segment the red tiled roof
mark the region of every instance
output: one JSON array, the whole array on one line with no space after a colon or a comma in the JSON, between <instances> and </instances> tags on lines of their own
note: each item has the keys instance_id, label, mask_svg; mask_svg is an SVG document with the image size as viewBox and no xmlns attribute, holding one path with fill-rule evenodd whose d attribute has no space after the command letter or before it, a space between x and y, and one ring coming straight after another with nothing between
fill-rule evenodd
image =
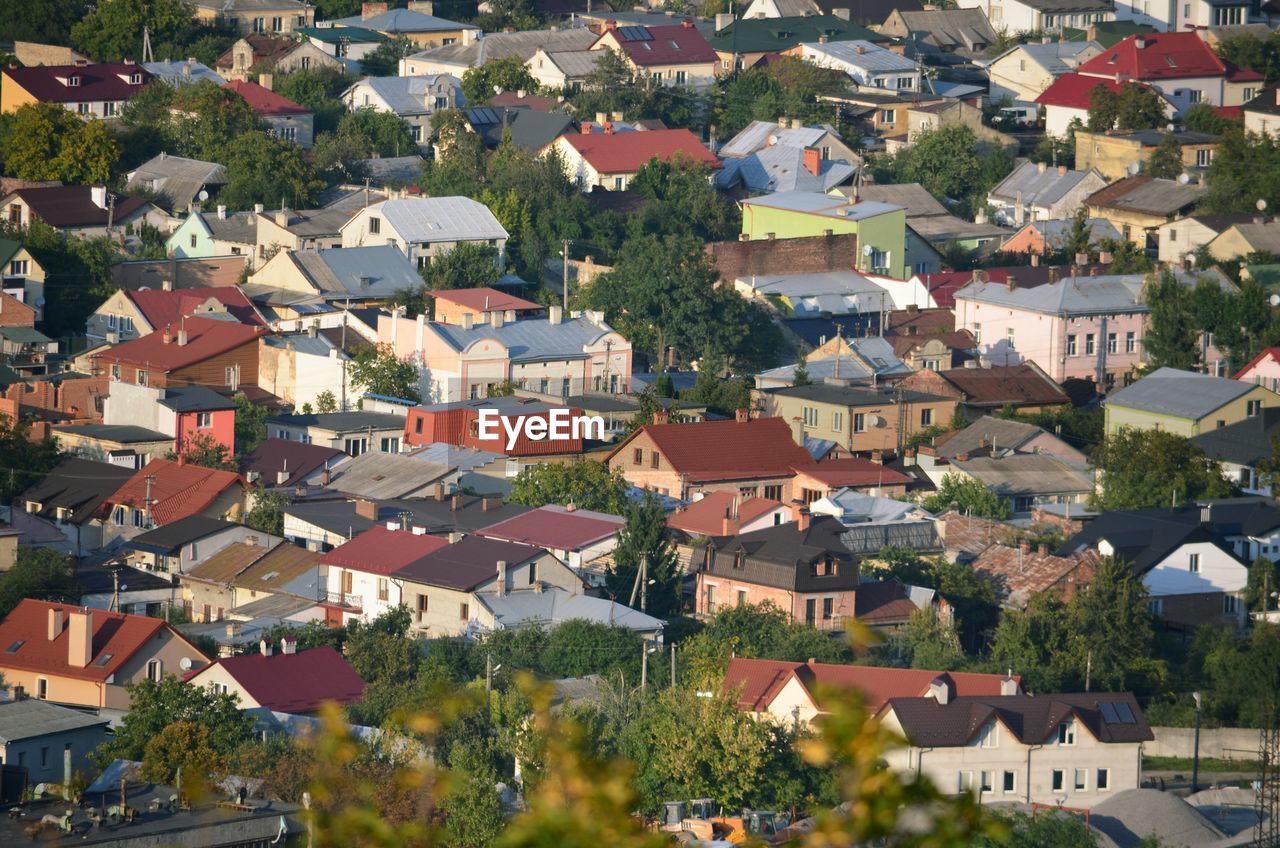
<instances>
[{"instance_id":1,"label":"red tiled roof","mask_svg":"<svg viewBox=\"0 0 1280 848\"><path fill-rule=\"evenodd\" d=\"M860 583L855 594L855 618L869 624L889 624L907 621L920 609L910 598L905 586L897 580L892 579L878 582L870 582Z\"/></svg>"},{"instance_id":2,"label":"red tiled roof","mask_svg":"<svg viewBox=\"0 0 1280 848\"><path fill-rule=\"evenodd\" d=\"M256 83L237 80L233 80L224 86L240 95L260 116L311 114L311 110L272 91Z\"/></svg>"},{"instance_id":3,"label":"red tiled roof","mask_svg":"<svg viewBox=\"0 0 1280 848\"><path fill-rule=\"evenodd\" d=\"M731 510L734 501L739 500L739 496L726 492L713 492L667 516L667 526L695 536L714 536L725 535L724 521L726 516ZM739 501L736 518L731 532L774 510L787 507L780 502L760 497L753 497ZM786 514L785 519L791 521L791 516Z\"/></svg>"},{"instance_id":4,"label":"red tiled roof","mask_svg":"<svg viewBox=\"0 0 1280 848\"><path fill-rule=\"evenodd\" d=\"M720 160L713 154L687 129L673 129L616 133L596 132L561 136L598 172L603 174L636 172L651 159L669 160L679 155L714 168L720 167Z\"/></svg>"},{"instance_id":5,"label":"red tiled roof","mask_svg":"<svg viewBox=\"0 0 1280 848\"><path fill-rule=\"evenodd\" d=\"M787 682L797 677L816 705L820 705L814 692L816 687L825 687L860 690L868 711L876 712L892 697L918 697L927 693L932 682L940 676L952 685L952 697L967 696L995 696L1000 694L1003 675L816 663L801 663L741 658L736 658L730 661L725 680L725 688L731 690L741 686L738 702L739 709L761 712L765 710Z\"/></svg>"},{"instance_id":6,"label":"red tiled roof","mask_svg":"<svg viewBox=\"0 0 1280 848\"><path fill-rule=\"evenodd\" d=\"M143 88L152 79L152 75L137 64L114 63L101 63L81 66L69 65L4 68L2 73L41 102L67 103L121 101L127 100ZM78 85L71 85L61 80L78 77ZM128 81L137 73L141 81L135 84Z\"/></svg>"},{"instance_id":7,"label":"red tiled roof","mask_svg":"<svg viewBox=\"0 0 1280 848\"><path fill-rule=\"evenodd\" d=\"M858 487L893 485L904 485L912 482L912 478L899 472L864 457L849 457L840 459L829 459L816 464L799 465L795 470L832 487Z\"/></svg>"},{"instance_id":8,"label":"red tiled roof","mask_svg":"<svg viewBox=\"0 0 1280 848\"><path fill-rule=\"evenodd\" d=\"M0 624L0 670L7 668L41 672L60 676L99 681L104 681L111 677L160 631L168 626L163 620L146 616L125 614L96 609L91 610L93 636L92 659L83 669L69 664L69 620L72 613L80 612L81 608L75 605L24 599ZM49 610L61 610L63 614L63 630L52 641L48 639ZM193 660L207 660L193 647L191 652ZM23 644L15 651L8 650L20 640Z\"/></svg>"},{"instance_id":9,"label":"red tiled roof","mask_svg":"<svg viewBox=\"0 0 1280 848\"><path fill-rule=\"evenodd\" d=\"M155 332L121 344L94 356L97 360L110 363L123 362L143 366L152 371L167 372L186 367L246 344L255 343L258 337L265 333L265 328L207 318L186 318L187 344L179 345L178 338L181 325L171 326L171 341L165 342L165 328L161 327Z\"/></svg>"},{"instance_id":10,"label":"red tiled roof","mask_svg":"<svg viewBox=\"0 0 1280 848\"><path fill-rule=\"evenodd\" d=\"M1236 83L1253 82L1261 82L1265 80L1264 75L1254 70L1246 68L1241 68L1228 61L1222 60L1226 71L1226 79L1230 82ZM1215 107L1218 109L1237 109L1237 114L1241 107Z\"/></svg>"},{"instance_id":11,"label":"red tiled roof","mask_svg":"<svg viewBox=\"0 0 1280 848\"><path fill-rule=\"evenodd\" d=\"M432 297L478 311L533 310L542 309L541 305L489 287L478 287L463 289L439 290L428 292Z\"/></svg>"},{"instance_id":12,"label":"red tiled roof","mask_svg":"<svg viewBox=\"0 0 1280 848\"><path fill-rule=\"evenodd\" d=\"M1240 119L1243 114L1243 106L1216 106L1212 109L1219 117L1234 120Z\"/></svg>"},{"instance_id":13,"label":"red tiled roof","mask_svg":"<svg viewBox=\"0 0 1280 848\"><path fill-rule=\"evenodd\" d=\"M1056 594L1068 598L1091 582L1100 559L1098 551L1090 549L1060 557L1038 548L1023 551L1018 547L994 544L981 552L970 564L972 569L995 584L1000 594L1019 606L1024 606L1031 596L1052 590Z\"/></svg>"},{"instance_id":14,"label":"red tiled roof","mask_svg":"<svg viewBox=\"0 0 1280 848\"><path fill-rule=\"evenodd\" d=\"M1269 347L1264 349L1234 375L1234 379L1238 380L1245 374L1265 359L1269 358L1280 363L1280 347Z\"/></svg>"},{"instance_id":15,"label":"red tiled roof","mask_svg":"<svg viewBox=\"0 0 1280 848\"><path fill-rule=\"evenodd\" d=\"M341 705L349 704L361 698L367 684L340 653L331 646L323 646L291 654L278 653L271 656L255 653L219 659L206 667L186 676L186 682L193 683L208 669L219 665L262 707L285 713L309 713L317 711L324 702L331 701Z\"/></svg>"},{"instance_id":16,"label":"red tiled roof","mask_svg":"<svg viewBox=\"0 0 1280 848\"><path fill-rule=\"evenodd\" d=\"M1136 33L1079 66L1078 71L1082 74L1109 77L1114 81L1115 75L1122 74L1133 80L1149 80L1225 76L1227 69L1206 42L1196 32Z\"/></svg>"},{"instance_id":17,"label":"red tiled roof","mask_svg":"<svg viewBox=\"0 0 1280 848\"><path fill-rule=\"evenodd\" d=\"M535 547L574 551L582 549L617 534L625 524L625 519L605 513L581 510L568 511L563 507L551 505L532 510L477 531L480 536L531 545Z\"/></svg>"},{"instance_id":18,"label":"red tiled roof","mask_svg":"<svg viewBox=\"0 0 1280 848\"><path fill-rule=\"evenodd\" d=\"M793 476L795 468L814 464L812 457L794 441L790 425L781 418L760 418L742 422L733 420L645 425L615 448L610 458L627 449L630 441L641 433L647 433L677 474L685 474L690 482L778 477L787 478Z\"/></svg>"},{"instance_id":19,"label":"red tiled roof","mask_svg":"<svg viewBox=\"0 0 1280 848\"><path fill-rule=\"evenodd\" d=\"M1119 94L1123 86L1112 77L1106 78L1087 76L1081 73L1068 73L1059 77L1043 92L1035 99L1036 103L1043 105L1052 105L1085 110L1089 109L1090 91L1099 86L1104 86L1114 93Z\"/></svg>"},{"instance_id":20,"label":"red tiled roof","mask_svg":"<svg viewBox=\"0 0 1280 848\"><path fill-rule=\"evenodd\" d=\"M450 545L447 539L400 529L392 530L381 524L377 524L327 553L320 560L320 564L379 575L388 575L415 561Z\"/></svg>"},{"instance_id":21,"label":"red tiled roof","mask_svg":"<svg viewBox=\"0 0 1280 848\"><path fill-rule=\"evenodd\" d=\"M127 296L139 310L153 329L162 330L167 323L177 328L181 317L191 317L197 308L211 298L221 303L238 322L249 325L266 326L253 305L237 286L172 290L154 289L126 292Z\"/></svg>"},{"instance_id":22,"label":"red tiled roof","mask_svg":"<svg viewBox=\"0 0 1280 848\"><path fill-rule=\"evenodd\" d=\"M628 58L636 65L671 65L714 62L718 61L718 55L700 31L694 26L690 18L681 24L645 27L637 26L612 27L613 22L606 23L610 28L601 38L611 32Z\"/></svg>"},{"instance_id":23,"label":"red tiled roof","mask_svg":"<svg viewBox=\"0 0 1280 848\"><path fill-rule=\"evenodd\" d=\"M200 514L232 486L242 483L240 477L236 472L211 469L162 459L155 459L140 469L118 490L105 501L102 508L105 515L116 505L145 510L148 492L147 479L151 478L150 496L152 500L151 512L153 523L159 526Z\"/></svg>"},{"instance_id":24,"label":"red tiled roof","mask_svg":"<svg viewBox=\"0 0 1280 848\"><path fill-rule=\"evenodd\" d=\"M49 186L16 189L14 193L26 203L36 217L55 228L94 227L105 227L111 214L116 225L152 203L148 199L139 197L118 197L111 212L92 202L92 186Z\"/></svg>"}]
</instances>

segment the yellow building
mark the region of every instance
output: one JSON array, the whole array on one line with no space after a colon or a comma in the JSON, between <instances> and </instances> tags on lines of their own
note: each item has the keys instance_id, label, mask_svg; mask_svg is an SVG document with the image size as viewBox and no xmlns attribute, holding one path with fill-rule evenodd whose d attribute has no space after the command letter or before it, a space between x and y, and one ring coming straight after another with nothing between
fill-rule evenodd
<instances>
[{"instance_id":1,"label":"yellow building","mask_svg":"<svg viewBox=\"0 0 1280 848\"><path fill-rule=\"evenodd\" d=\"M1280 406L1280 395L1261 386L1210 375L1169 368L1161 368L1107 398L1105 402L1105 432L1111 436L1123 428L1144 430L1156 429L1189 437L1242 421L1260 414L1263 409Z\"/></svg>"},{"instance_id":2,"label":"yellow building","mask_svg":"<svg viewBox=\"0 0 1280 848\"><path fill-rule=\"evenodd\" d=\"M1141 176L1132 176L1120 180L1096 192L1085 200L1089 217L1105 218L1119 230L1126 239L1143 248L1158 248L1158 227L1188 213L1201 199L1206 191L1205 185Z\"/></svg>"},{"instance_id":3,"label":"yellow building","mask_svg":"<svg viewBox=\"0 0 1280 848\"><path fill-rule=\"evenodd\" d=\"M194 0L194 13L197 20L206 24L223 24L242 34L286 34L313 24L315 19L315 7L300 0Z\"/></svg>"},{"instance_id":4,"label":"yellow building","mask_svg":"<svg viewBox=\"0 0 1280 848\"><path fill-rule=\"evenodd\" d=\"M1209 166L1219 145L1219 137L1210 134L1191 131L1178 131L1171 133L1156 128L1118 134L1075 132L1076 168L1086 171L1094 167L1110 181L1118 180L1130 175L1130 165L1145 163L1166 136L1173 135L1181 146L1183 169L1189 171L1195 169L1204 170Z\"/></svg>"}]
</instances>

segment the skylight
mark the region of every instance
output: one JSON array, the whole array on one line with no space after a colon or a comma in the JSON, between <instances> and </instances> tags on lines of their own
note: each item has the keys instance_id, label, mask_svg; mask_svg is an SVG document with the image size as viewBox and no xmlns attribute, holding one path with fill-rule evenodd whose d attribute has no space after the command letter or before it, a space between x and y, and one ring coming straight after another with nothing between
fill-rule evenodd
<instances>
[{"instance_id":1,"label":"skylight","mask_svg":"<svg viewBox=\"0 0 1280 848\"><path fill-rule=\"evenodd\" d=\"M1171 68L1176 67L1176 63L1174 57L1170 55L1166 55L1165 58L1167 63Z\"/></svg>"},{"instance_id":2,"label":"skylight","mask_svg":"<svg viewBox=\"0 0 1280 848\"><path fill-rule=\"evenodd\" d=\"M15 653L25 644L25 640L19 639L9 646L6 653Z\"/></svg>"},{"instance_id":3,"label":"skylight","mask_svg":"<svg viewBox=\"0 0 1280 848\"><path fill-rule=\"evenodd\" d=\"M1113 64L1118 61L1118 53L1113 53L1109 58L1108 63Z\"/></svg>"},{"instance_id":4,"label":"skylight","mask_svg":"<svg viewBox=\"0 0 1280 848\"><path fill-rule=\"evenodd\" d=\"M110 662L114 655L109 653L108 653L101 656L94 664L98 667L104 667Z\"/></svg>"}]
</instances>

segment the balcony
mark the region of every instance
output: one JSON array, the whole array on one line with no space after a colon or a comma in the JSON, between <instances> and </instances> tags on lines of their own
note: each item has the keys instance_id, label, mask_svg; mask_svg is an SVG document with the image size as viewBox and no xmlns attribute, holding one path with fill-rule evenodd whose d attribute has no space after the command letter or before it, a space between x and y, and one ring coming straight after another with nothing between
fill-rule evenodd
<instances>
[{"instance_id":1,"label":"balcony","mask_svg":"<svg viewBox=\"0 0 1280 848\"><path fill-rule=\"evenodd\" d=\"M327 591L322 602L327 605L338 607L348 611L358 612L362 611L362 598L358 595L340 592Z\"/></svg>"}]
</instances>

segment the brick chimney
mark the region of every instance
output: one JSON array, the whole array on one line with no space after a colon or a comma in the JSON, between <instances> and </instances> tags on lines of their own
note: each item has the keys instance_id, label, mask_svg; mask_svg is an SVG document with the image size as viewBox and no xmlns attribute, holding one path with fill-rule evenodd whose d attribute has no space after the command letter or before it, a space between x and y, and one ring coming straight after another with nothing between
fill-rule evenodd
<instances>
[{"instance_id":1,"label":"brick chimney","mask_svg":"<svg viewBox=\"0 0 1280 848\"><path fill-rule=\"evenodd\" d=\"M735 416L735 420L739 423L747 423L750 419L750 410L746 407L736 409Z\"/></svg>"},{"instance_id":2,"label":"brick chimney","mask_svg":"<svg viewBox=\"0 0 1280 848\"><path fill-rule=\"evenodd\" d=\"M486 512L499 509L503 504L503 499L500 497L487 497L482 499L482 511Z\"/></svg>"},{"instance_id":3,"label":"brick chimney","mask_svg":"<svg viewBox=\"0 0 1280 848\"><path fill-rule=\"evenodd\" d=\"M692 18L687 17L682 20L682 27L686 29L694 29L694 23Z\"/></svg>"},{"instance_id":4,"label":"brick chimney","mask_svg":"<svg viewBox=\"0 0 1280 848\"><path fill-rule=\"evenodd\" d=\"M171 325L166 324L162 336L162 341L165 345L172 343L172 338Z\"/></svg>"},{"instance_id":5,"label":"brick chimney","mask_svg":"<svg viewBox=\"0 0 1280 848\"><path fill-rule=\"evenodd\" d=\"M68 632L69 636L68 647L68 665L77 668L83 668L88 666L93 658L93 612L87 609L79 611L73 611L69 617Z\"/></svg>"},{"instance_id":6,"label":"brick chimney","mask_svg":"<svg viewBox=\"0 0 1280 848\"><path fill-rule=\"evenodd\" d=\"M1017 283L1015 275L1016 274L1010 273L1007 275L1006 282L1007 290L1011 292L1017 290Z\"/></svg>"},{"instance_id":7,"label":"brick chimney","mask_svg":"<svg viewBox=\"0 0 1280 848\"><path fill-rule=\"evenodd\" d=\"M445 485L442 483L436 483L434 490L434 500L437 502L443 502L445 495Z\"/></svg>"},{"instance_id":8,"label":"brick chimney","mask_svg":"<svg viewBox=\"0 0 1280 848\"><path fill-rule=\"evenodd\" d=\"M375 501L365 498L357 498L355 501L355 509L356 515L373 521L377 520L378 505Z\"/></svg>"},{"instance_id":9,"label":"brick chimney","mask_svg":"<svg viewBox=\"0 0 1280 848\"><path fill-rule=\"evenodd\" d=\"M1038 555L1042 557L1048 557L1048 546L1044 543L1039 543L1037 550Z\"/></svg>"},{"instance_id":10,"label":"brick chimney","mask_svg":"<svg viewBox=\"0 0 1280 848\"><path fill-rule=\"evenodd\" d=\"M811 523L811 513L807 507L796 510L796 519L797 531L802 533L808 531Z\"/></svg>"},{"instance_id":11,"label":"brick chimney","mask_svg":"<svg viewBox=\"0 0 1280 848\"><path fill-rule=\"evenodd\" d=\"M1026 540L1020 541L1019 548L1020 552L1025 555L1030 553L1030 542Z\"/></svg>"},{"instance_id":12,"label":"brick chimney","mask_svg":"<svg viewBox=\"0 0 1280 848\"><path fill-rule=\"evenodd\" d=\"M805 169L815 176L819 176L821 169L821 154L820 150L814 147L806 147L803 151L803 162Z\"/></svg>"},{"instance_id":13,"label":"brick chimney","mask_svg":"<svg viewBox=\"0 0 1280 848\"><path fill-rule=\"evenodd\" d=\"M58 637L63 631L65 620L65 613L61 607L51 608L48 612L48 638L51 642Z\"/></svg>"},{"instance_id":14,"label":"brick chimney","mask_svg":"<svg viewBox=\"0 0 1280 848\"><path fill-rule=\"evenodd\" d=\"M462 507L462 496L459 494L454 494L451 499L451 511L459 511Z\"/></svg>"},{"instance_id":15,"label":"brick chimney","mask_svg":"<svg viewBox=\"0 0 1280 848\"><path fill-rule=\"evenodd\" d=\"M669 424L669 412L664 409L661 410L657 410L653 413L652 424Z\"/></svg>"},{"instance_id":16,"label":"brick chimney","mask_svg":"<svg viewBox=\"0 0 1280 848\"><path fill-rule=\"evenodd\" d=\"M361 19L366 20L388 11L388 2L363 2L361 8Z\"/></svg>"}]
</instances>

